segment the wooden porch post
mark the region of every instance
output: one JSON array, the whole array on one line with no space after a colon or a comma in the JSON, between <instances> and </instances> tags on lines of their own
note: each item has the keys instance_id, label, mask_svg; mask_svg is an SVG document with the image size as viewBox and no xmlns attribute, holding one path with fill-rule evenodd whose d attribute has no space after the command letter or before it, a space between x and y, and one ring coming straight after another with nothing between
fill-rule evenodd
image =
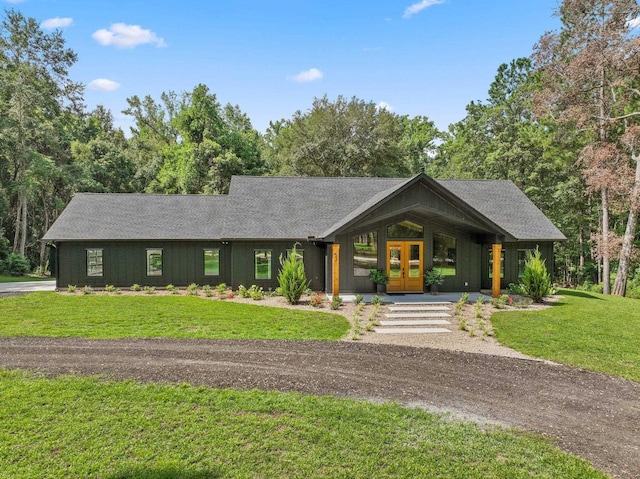
<instances>
[{"instance_id":1,"label":"wooden porch post","mask_svg":"<svg viewBox=\"0 0 640 479\"><path fill-rule=\"evenodd\" d=\"M339 296L339 271L340 273L339 264L339 257L340 245L334 243L332 246L332 296L334 297Z\"/></svg>"},{"instance_id":2,"label":"wooden porch post","mask_svg":"<svg viewBox=\"0 0 640 479\"><path fill-rule=\"evenodd\" d=\"M492 297L496 298L500 297L501 289L501 262L502 244L497 243L492 245L493 264L492 265Z\"/></svg>"}]
</instances>

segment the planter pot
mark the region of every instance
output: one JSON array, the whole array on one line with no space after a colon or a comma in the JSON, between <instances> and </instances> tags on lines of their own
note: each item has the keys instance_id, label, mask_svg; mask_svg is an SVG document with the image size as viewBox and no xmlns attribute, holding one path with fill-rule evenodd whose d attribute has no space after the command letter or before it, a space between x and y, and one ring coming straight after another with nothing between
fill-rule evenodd
<instances>
[{"instance_id":1,"label":"planter pot","mask_svg":"<svg viewBox=\"0 0 640 479\"><path fill-rule=\"evenodd\" d=\"M437 295L438 293L438 285L430 285L430 293L433 295Z\"/></svg>"},{"instance_id":2,"label":"planter pot","mask_svg":"<svg viewBox=\"0 0 640 479\"><path fill-rule=\"evenodd\" d=\"M386 289L386 285L385 284L381 284L377 283L376 286L376 292L379 294L385 293Z\"/></svg>"}]
</instances>

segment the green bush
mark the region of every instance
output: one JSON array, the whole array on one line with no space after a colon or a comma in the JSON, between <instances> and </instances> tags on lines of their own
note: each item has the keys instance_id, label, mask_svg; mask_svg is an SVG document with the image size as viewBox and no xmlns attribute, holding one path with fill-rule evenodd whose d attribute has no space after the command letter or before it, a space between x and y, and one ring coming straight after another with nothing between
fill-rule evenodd
<instances>
[{"instance_id":1,"label":"green bush","mask_svg":"<svg viewBox=\"0 0 640 479\"><path fill-rule=\"evenodd\" d=\"M281 254L280 263L282 268L278 274L278 280L281 293L286 299L289 304L296 304L300 298L310 285L310 281L307 281L303 262L299 260L295 243L292 249L285 258Z\"/></svg>"},{"instance_id":2,"label":"green bush","mask_svg":"<svg viewBox=\"0 0 640 479\"><path fill-rule=\"evenodd\" d=\"M552 286L550 276L546 268L544 260L542 260L540 252L538 248L534 252L528 254L523 275L521 279L521 284L525 294L535 302L542 302L543 298L550 294Z\"/></svg>"},{"instance_id":3,"label":"green bush","mask_svg":"<svg viewBox=\"0 0 640 479\"><path fill-rule=\"evenodd\" d=\"M30 271L30 264L28 259L18 253L10 253L5 260L0 263L0 273L6 275L14 277L23 276Z\"/></svg>"},{"instance_id":4,"label":"green bush","mask_svg":"<svg viewBox=\"0 0 640 479\"><path fill-rule=\"evenodd\" d=\"M332 299L330 306L331 309L333 310L337 310L343 303L343 299L339 296L334 296Z\"/></svg>"}]
</instances>

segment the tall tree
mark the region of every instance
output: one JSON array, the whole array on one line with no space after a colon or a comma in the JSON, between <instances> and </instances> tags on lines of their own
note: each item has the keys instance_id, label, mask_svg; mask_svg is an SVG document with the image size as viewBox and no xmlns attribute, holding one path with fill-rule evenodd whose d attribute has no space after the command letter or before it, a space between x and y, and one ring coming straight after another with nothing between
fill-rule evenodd
<instances>
[{"instance_id":1,"label":"tall tree","mask_svg":"<svg viewBox=\"0 0 640 479\"><path fill-rule=\"evenodd\" d=\"M633 175L630 168L630 159L620 147L618 140L640 111L628 109L638 98L640 91L636 88L640 67L640 44L637 35L631 35L631 29L640 14L640 7L635 0L564 0L557 11L563 23L560 31L545 33L535 47L534 58L544 88L536 98L538 109L545 114L551 113L558 121L570 123L590 133L591 141L582 151L580 158L584 168L586 182L593 191L599 192L601 205L601 233L599 238L603 267L603 289L606 295L610 293L610 211L612 199L617 196L618 202L629 195ZM619 274L620 282L615 289L616 294L624 294L630 250L622 247ZM631 242L636 231L628 231L625 242ZM627 200L625 211L635 215Z\"/></svg>"},{"instance_id":2,"label":"tall tree","mask_svg":"<svg viewBox=\"0 0 640 479\"><path fill-rule=\"evenodd\" d=\"M579 271L577 264L584 264L585 248L579 247L581 235L589 231L591 216L585 212L583 195L584 189L579 172L573 165L581 144L579 133L555 123L549 118L534 119L532 104L533 94L539 86L530 58L519 58L507 63L500 65L494 80L490 86L487 100L471 102L466 108L467 116L458 123L451 125L434 161L433 173L439 177L510 179L540 208L551 218L572 241L558 247L562 252L562 266L564 279L571 282Z\"/></svg>"},{"instance_id":3,"label":"tall tree","mask_svg":"<svg viewBox=\"0 0 640 479\"><path fill-rule=\"evenodd\" d=\"M237 106L221 106L216 97L205 85L199 84L191 91L178 95L172 92L162 94L160 103L156 103L150 96L141 101L136 96L128 99L129 107L124 113L134 116L136 125L132 130L132 140L137 157L138 176L142 179L147 191L171 193L199 193L220 194L228 191L231 176L235 174L264 174L264 163L260 156L260 136L253 128L249 119Z\"/></svg>"},{"instance_id":4,"label":"tall tree","mask_svg":"<svg viewBox=\"0 0 640 479\"><path fill-rule=\"evenodd\" d=\"M326 96L314 99L311 109L306 112L297 111L291 120L285 120L272 124L266 136L268 150L265 155L269 161L273 173L285 175L320 176L405 176L410 172L400 145L403 139L403 125L397 116L385 109L381 109L371 102L366 102L355 97L348 100L340 95L333 103Z\"/></svg>"},{"instance_id":5,"label":"tall tree","mask_svg":"<svg viewBox=\"0 0 640 479\"><path fill-rule=\"evenodd\" d=\"M31 181L33 170L39 170L43 161L58 149L55 122L64 109L80 110L82 98L82 86L70 80L68 70L76 62L76 54L66 47L60 31L45 35L34 19L25 17L17 11L8 10L0 27L0 156L9 166L9 191L14 219L14 231L13 250L24 255L29 234L29 203L36 193L34 189L38 183Z\"/></svg>"}]
</instances>

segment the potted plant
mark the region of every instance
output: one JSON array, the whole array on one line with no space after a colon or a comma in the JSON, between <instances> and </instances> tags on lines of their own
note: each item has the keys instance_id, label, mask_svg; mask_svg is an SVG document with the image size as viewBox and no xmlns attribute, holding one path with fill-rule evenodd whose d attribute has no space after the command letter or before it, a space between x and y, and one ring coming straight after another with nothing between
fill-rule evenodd
<instances>
[{"instance_id":1,"label":"potted plant","mask_svg":"<svg viewBox=\"0 0 640 479\"><path fill-rule=\"evenodd\" d=\"M376 289L378 293L383 293L385 290L385 285L388 283L389 279L388 275L385 271L377 269L371 269L369 275L369 279L376 283L377 286Z\"/></svg>"},{"instance_id":2,"label":"potted plant","mask_svg":"<svg viewBox=\"0 0 640 479\"><path fill-rule=\"evenodd\" d=\"M438 294L438 287L444 283L444 277L440 270L436 269L427 270L424 274L424 281L426 286L430 287L431 294Z\"/></svg>"}]
</instances>

